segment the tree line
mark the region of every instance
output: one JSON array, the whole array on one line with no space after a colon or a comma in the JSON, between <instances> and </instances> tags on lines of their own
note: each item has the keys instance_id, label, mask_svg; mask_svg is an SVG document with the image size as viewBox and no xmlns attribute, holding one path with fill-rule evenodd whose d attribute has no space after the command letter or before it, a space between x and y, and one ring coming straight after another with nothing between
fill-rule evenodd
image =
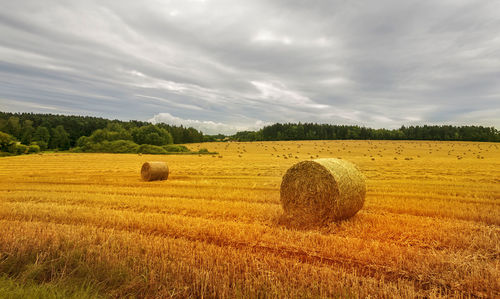
<instances>
[{"instance_id":1,"label":"tree line","mask_svg":"<svg viewBox=\"0 0 500 299\"><path fill-rule=\"evenodd\" d=\"M452 141L477 141L500 142L500 132L493 127L473 126L427 125L419 126L403 126L397 129L375 129L357 126L308 123L277 123L272 125L266 126L257 131L245 131L236 133L232 138L239 141L268 141L291 140L324 140L347 139L378 140L429 140Z\"/></svg>"},{"instance_id":2,"label":"tree line","mask_svg":"<svg viewBox=\"0 0 500 299\"><path fill-rule=\"evenodd\" d=\"M133 148L137 150L139 146L148 147L145 145L156 146L165 146L171 144L201 142L206 139L202 132L195 129L161 123L156 125L148 122L134 120L130 121L110 120L98 117L57 115L51 114L19 113L0 112L0 151L15 153L30 151L35 152L41 150L67 150L71 148L83 151L98 151L115 152L119 150L113 148L119 145L123 146L124 142L118 143L119 140L126 141L127 146L120 149L124 150ZM169 146L171 150L185 151L183 148ZM156 151L163 152L158 147Z\"/></svg>"}]
</instances>

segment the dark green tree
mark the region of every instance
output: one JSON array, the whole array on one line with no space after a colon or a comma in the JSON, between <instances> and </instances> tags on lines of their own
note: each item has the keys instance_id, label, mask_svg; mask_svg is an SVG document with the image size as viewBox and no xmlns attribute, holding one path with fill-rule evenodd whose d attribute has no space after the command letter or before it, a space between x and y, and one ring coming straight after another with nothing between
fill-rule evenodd
<instances>
[{"instance_id":1,"label":"dark green tree","mask_svg":"<svg viewBox=\"0 0 500 299\"><path fill-rule=\"evenodd\" d=\"M16 138L19 138L20 136L21 131L21 127L18 116L16 117L12 116L8 118L6 126L6 132Z\"/></svg>"},{"instance_id":2,"label":"dark green tree","mask_svg":"<svg viewBox=\"0 0 500 299\"><path fill-rule=\"evenodd\" d=\"M49 130L45 127L43 126L39 126L35 131L33 137L33 141L39 146L41 150L46 150L48 147L50 139L50 134Z\"/></svg>"},{"instance_id":3,"label":"dark green tree","mask_svg":"<svg viewBox=\"0 0 500 299\"><path fill-rule=\"evenodd\" d=\"M55 149L65 150L69 149L70 145L70 142L69 135L61 124L52 130L52 132L50 142L50 148Z\"/></svg>"},{"instance_id":4,"label":"dark green tree","mask_svg":"<svg viewBox=\"0 0 500 299\"><path fill-rule=\"evenodd\" d=\"M31 144L35 130L33 127L33 121L29 120L25 120L23 123L21 133L21 143L27 145Z\"/></svg>"},{"instance_id":5,"label":"dark green tree","mask_svg":"<svg viewBox=\"0 0 500 299\"><path fill-rule=\"evenodd\" d=\"M0 151L3 152L8 152L10 149L15 143L15 138L12 136L6 133L2 132L0 132Z\"/></svg>"},{"instance_id":6,"label":"dark green tree","mask_svg":"<svg viewBox=\"0 0 500 299\"><path fill-rule=\"evenodd\" d=\"M50 141L50 134L49 130L45 127L43 126L39 126L35 131L33 138L34 141L43 141L47 143Z\"/></svg>"},{"instance_id":7,"label":"dark green tree","mask_svg":"<svg viewBox=\"0 0 500 299\"><path fill-rule=\"evenodd\" d=\"M173 139L172 136L166 129L160 128L154 125L141 126L143 127L133 129L132 132L133 141L139 145L146 144L155 145L159 146L173 143Z\"/></svg>"}]
</instances>

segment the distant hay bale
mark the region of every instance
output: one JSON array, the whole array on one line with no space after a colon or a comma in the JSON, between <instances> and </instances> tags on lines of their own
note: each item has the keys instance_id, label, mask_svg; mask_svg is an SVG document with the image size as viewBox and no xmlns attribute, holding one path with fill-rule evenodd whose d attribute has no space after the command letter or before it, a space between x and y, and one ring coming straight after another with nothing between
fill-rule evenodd
<instances>
[{"instance_id":1,"label":"distant hay bale","mask_svg":"<svg viewBox=\"0 0 500 299\"><path fill-rule=\"evenodd\" d=\"M141 172L141 176L144 181L167 180L169 173L169 169L166 163L164 162L159 161L156 161L152 162L146 162L142 165Z\"/></svg>"},{"instance_id":2,"label":"distant hay bale","mask_svg":"<svg viewBox=\"0 0 500 299\"><path fill-rule=\"evenodd\" d=\"M280 190L280 197L283 208L287 217L297 223L324 223L346 219L356 214L362 207L364 203L366 191L366 187L365 178L355 165L343 160L331 158L324 158L300 162L289 168L283 178Z\"/></svg>"}]
</instances>

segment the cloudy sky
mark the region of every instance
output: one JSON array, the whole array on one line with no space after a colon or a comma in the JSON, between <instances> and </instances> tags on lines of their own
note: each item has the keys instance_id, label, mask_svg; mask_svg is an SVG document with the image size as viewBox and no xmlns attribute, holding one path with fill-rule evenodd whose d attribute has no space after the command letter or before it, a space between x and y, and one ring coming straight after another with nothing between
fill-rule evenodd
<instances>
[{"instance_id":1,"label":"cloudy sky","mask_svg":"<svg viewBox=\"0 0 500 299\"><path fill-rule=\"evenodd\" d=\"M413 124L475 124L500 127L500 1L463 0L373 1L292 1L178 0L138 1L0 0L0 110L87 115L126 120L131 119L158 121L193 126L207 133L233 133L238 130L255 129L274 122L314 122L391 128Z\"/></svg>"}]
</instances>

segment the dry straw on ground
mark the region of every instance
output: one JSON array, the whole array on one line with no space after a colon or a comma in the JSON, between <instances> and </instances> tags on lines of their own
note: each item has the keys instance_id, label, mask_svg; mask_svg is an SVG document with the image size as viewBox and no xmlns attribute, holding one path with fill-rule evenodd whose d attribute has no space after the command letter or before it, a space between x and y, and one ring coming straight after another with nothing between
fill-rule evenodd
<instances>
[{"instance_id":1,"label":"dry straw on ground","mask_svg":"<svg viewBox=\"0 0 500 299\"><path fill-rule=\"evenodd\" d=\"M325 158L308 161L304 161L296 164L287 171L283 178L280 191L282 205L287 216L297 222L302 223L325 223L345 219L350 217L357 213L363 206L366 192L366 185L364 177L354 164L346 161L332 158Z\"/></svg>"},{"instance_id":2,"label":"dry straw on ground","mask_svg":"<svg viewBox=\"0 0 500 299\"><path fill-rule=\"evenodd\" d=\"M141 172L141 176L144 181L165 180L168 178L169 173L169 169L166 163L164 162L158 161L154 161L152 162L146 162L142 165Z\"/></svg>"}]
</instances>

